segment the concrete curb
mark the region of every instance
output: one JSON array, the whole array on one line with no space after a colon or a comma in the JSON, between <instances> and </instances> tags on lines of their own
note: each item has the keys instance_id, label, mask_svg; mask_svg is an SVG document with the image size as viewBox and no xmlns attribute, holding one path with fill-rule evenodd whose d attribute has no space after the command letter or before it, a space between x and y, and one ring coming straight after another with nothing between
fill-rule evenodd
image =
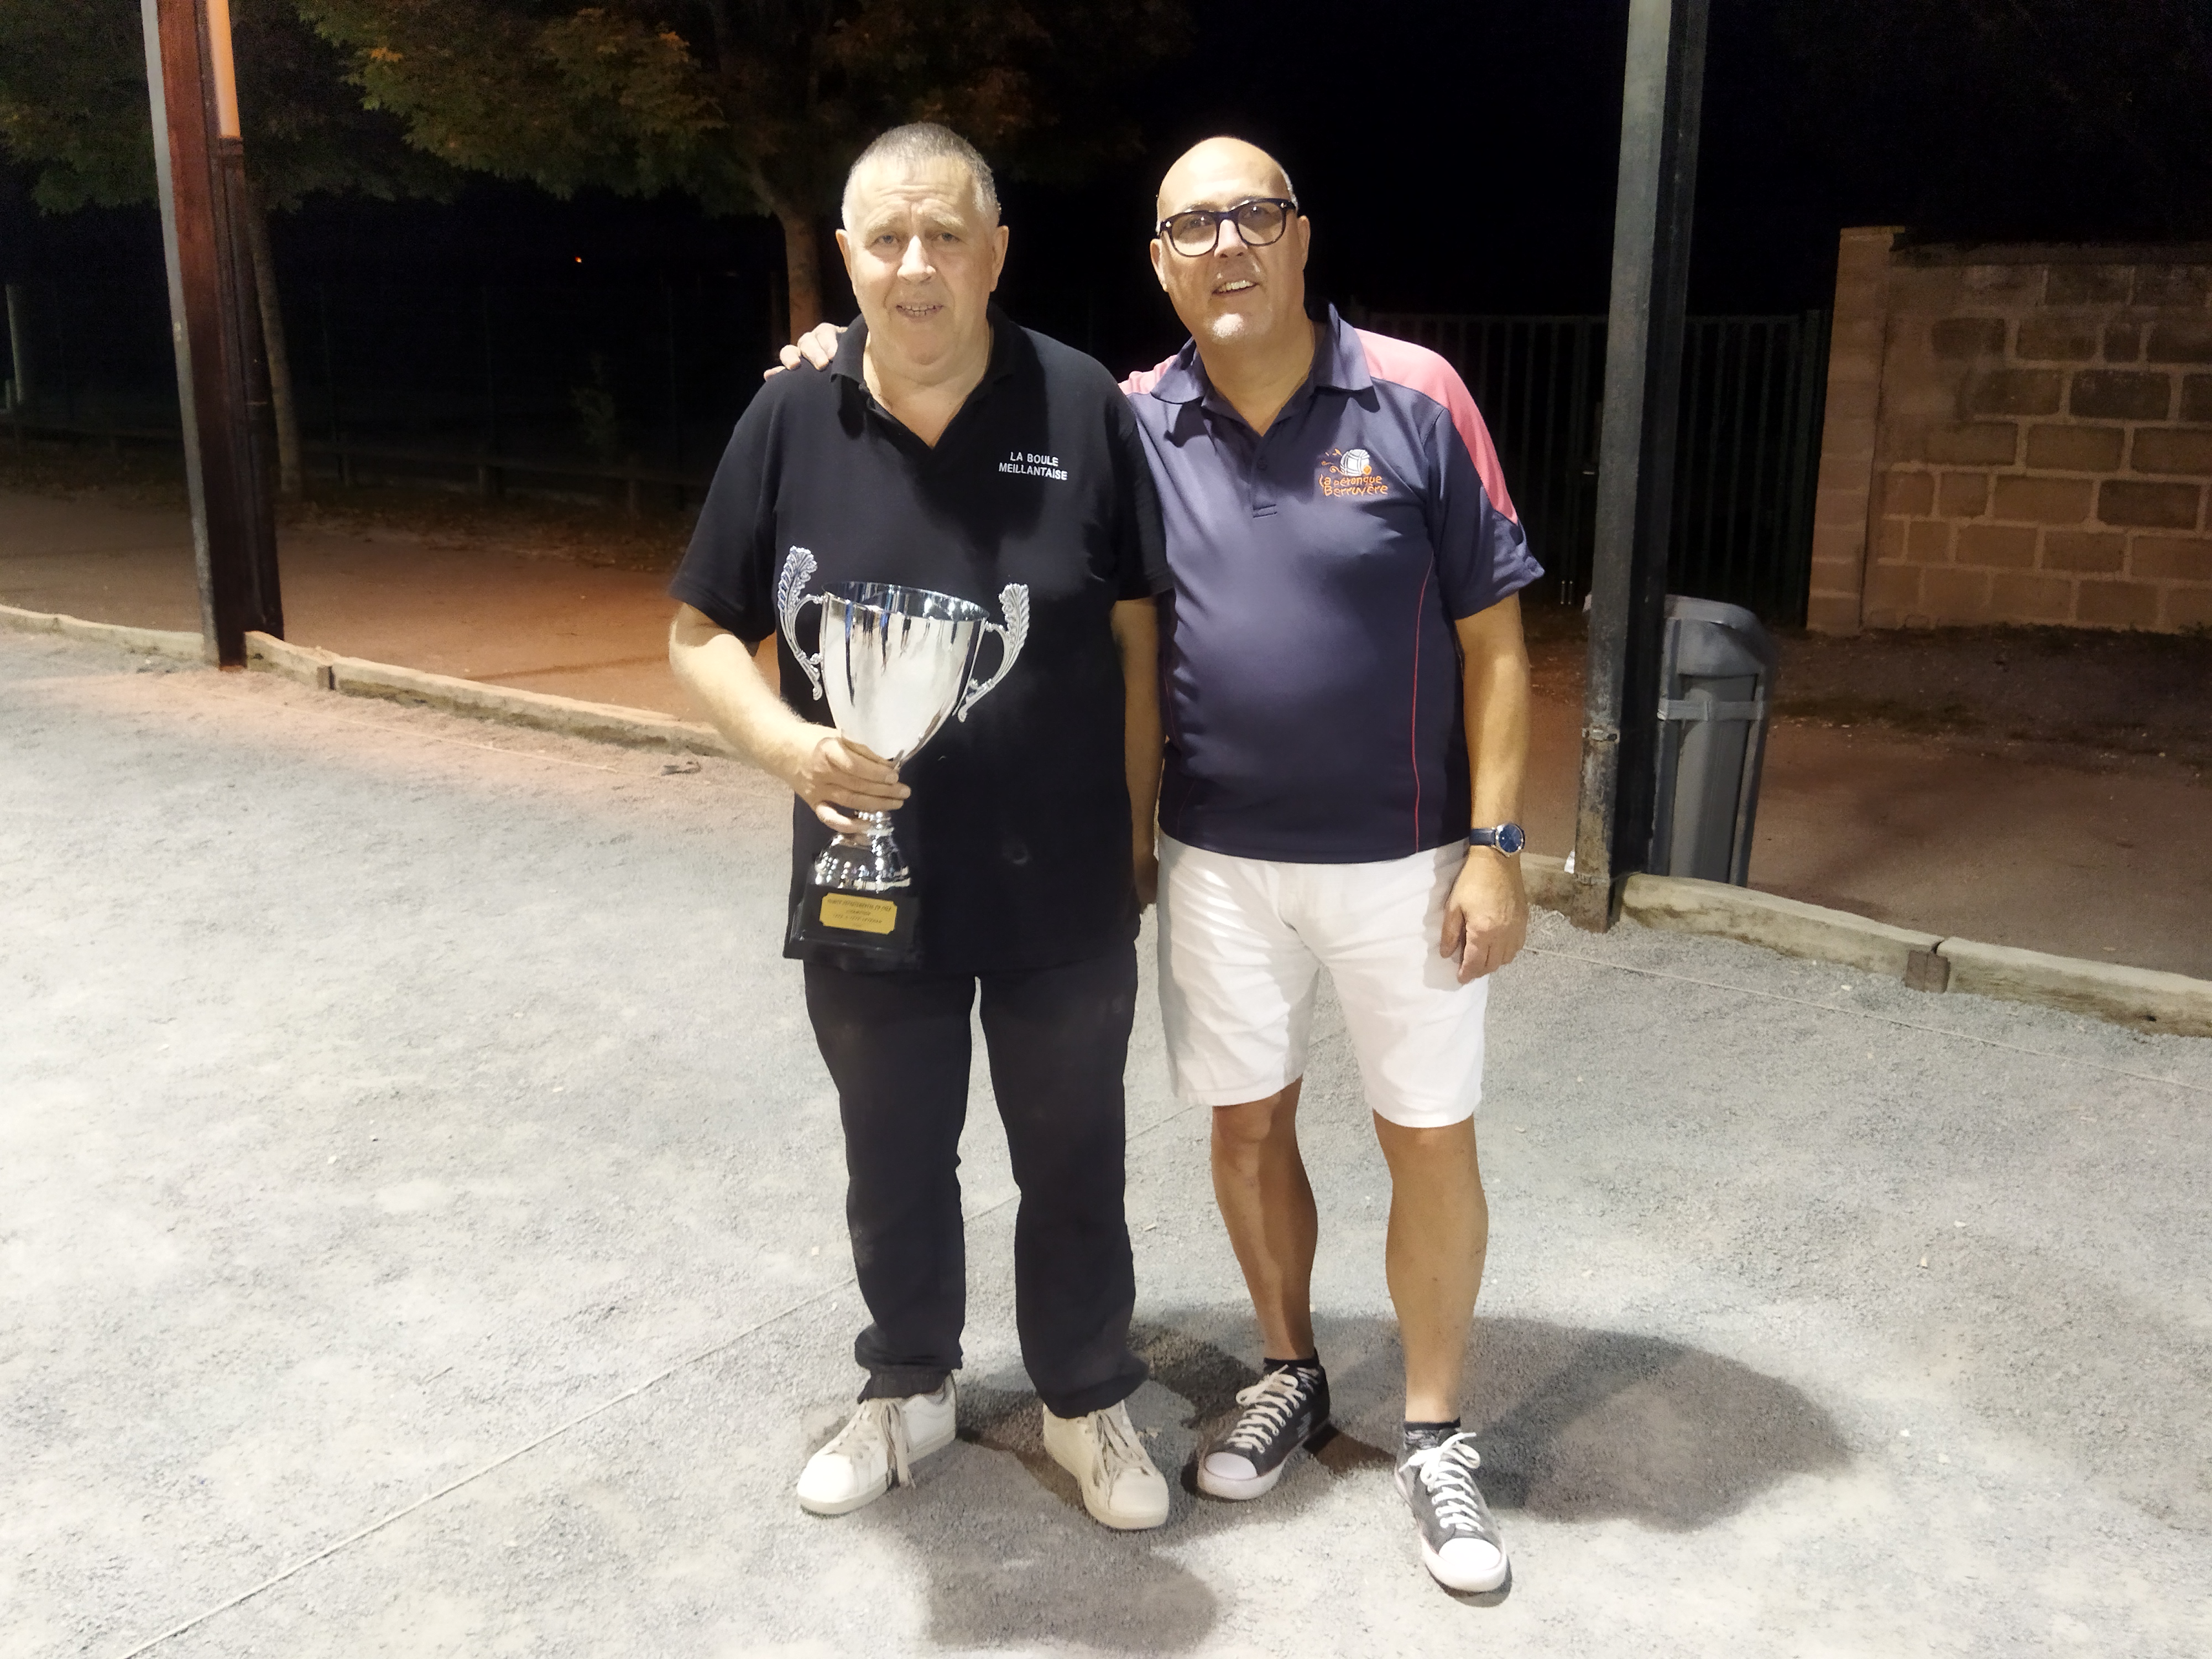
<instances>
[{"instance_id":1,"label":"concrete curb","mask_svg":"<svg viewBox=\"0 0 2212 1659\"><path fill-rule=\"evenodd\" d=\"M2147 1031L2212 1037L2212 982L2172 973L2073 958L1899 928L1847 913L1723 884L1638 874L1623 884L1622 912L1644 926L1733 939L1776 951L1899 978L1911 988L2014 1000L2077 1012ZM1571 884L1559 860L1527 872L1532 902L1562 909Z\"/></svg>"},{"instance_id":2,"label":"concrete curb","mask_svg":"<svg viewBox=\"0 0 2212 1659\"><path fill-rule=\"evenodd\" d=\"M1567 909L1573 892L1573 878L1565 870L1564 859L1524 852L1520 858L1525 889L1532 905L1565 913Z\"/></svg>"},{"instance_id":3,"label":"concrete curb","mask_svg":"<svg viewBox=\"0 0 2212 1659\"><path fill-rule=\"evenodd\" d=\"M327 651L298 646L261 632L249 631L246 635L248 670L273 672L313 688L327 690L334 689L330 668L336 657Z\"/></svg>"},{"instance_id":4,"label":"concrete curb","mask_svg":"<svg viewBox=\"0 0 2212 1659\"><path fill-rule=\"evenodd\" d=\"M1623 884L1622 912L1645 927L1732 939L1782 952L1897 977L1915 989L1973 994L2060 1008L2149 1031L2212 1037L2212 981L1938 936L1726 884L1638 874ZM249 632L247 666L321 690L395 700L602 742L727 757L735 751L714 728L650 711L589 702L349 658ZM206 661L201 635L97 623L0 605L0 626L25 632L46 632L192 662ZM1532 904L1565 911L1574 884L1562 860L1524 853L1522 875Z\"/></svg>"},{"instance_id":5,"label":"concrete curb","mask_svg":"<svg viewBox=\"0 0 2212 1659\"><path fill-rule=\"evenodd\" d=\"M1941 936L1896 927L1846 913L1744 888L1708 881L1638 874L1628 878L1622 892L1623 914L1647 927L1736 939L1786 954L1834 962L1866 971L1904 979L1915 955L1927 956L1942 942Z\"/></svg>"},{"instance_id":6,"label":"concrete curb","mask_svg":"<svg viewBox=\"0 0 2212 1659\"><path fill-rule=\"evenodd\" d=\"M2149 1031L2212 1037L2212 983L2172 973L2060 957L1953 938L1938 947L1950 966L1948 990L2063 1008Z\"/></svg>"},{"instance_id":7,"label":"concrete curb","mask_svg":"<svg viewBox=\"0 0 2212 1659\"><path fill-rule=\"evenodd\" d=\"M0 605L0 626L23 632L48 632L88 641L106 644L133 652L203 664L207 660L204 641L198 633L161 630L87 621L64 614L37 612Z\"/></svg>"},{"instance_id":8,"label":"concrete curb","mask_svg":"<svg viewBox=\"0 0 2212 1659\"><path fill-rule=\"evenodd\" d=\"M713 727L650 711L565 698L347 657L295 645L258 632L246 635L249 668L276 672L306 684L348 695L380 697L604 742L729 757L735 752Z\"/></svg>"}]
</instances>

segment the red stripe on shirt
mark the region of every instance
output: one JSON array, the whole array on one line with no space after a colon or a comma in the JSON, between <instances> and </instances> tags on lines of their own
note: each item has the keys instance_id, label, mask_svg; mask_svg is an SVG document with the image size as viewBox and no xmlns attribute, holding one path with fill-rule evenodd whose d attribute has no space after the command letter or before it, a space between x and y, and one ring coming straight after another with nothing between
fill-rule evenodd
<instances>
[{"instance_id":1,"label":"red stripe on shirt","mask_svg":"<svg viewBox=\"0 0 2212 1659\"><path fill-rule=\"evenodd\" d=\"M1501 463L1485 422L1459 374L1443 357L1427 348L1389 337L1353 329L1363 348L1370 377L1407 386L1446 407L1494 507L1514 523L1519 522L1507 490Z\"/></svg>"},{"instance_id":2,"label":"red stripe on shirt","mask_svg":"<svg viewBox=\"0 0 2212 1659\"><path fill-rule=\"evenodd\" d=\"M1433 561L1428 572L1425 572L1415 612L1413 635L1412 695L1409 700L1409 749L1413 780L1413 851L1419 852L1422 836L1421 801L1421 769L1419 736L1420 635L1427 588L1433 572Z\"/></svg>"}]
</instances>

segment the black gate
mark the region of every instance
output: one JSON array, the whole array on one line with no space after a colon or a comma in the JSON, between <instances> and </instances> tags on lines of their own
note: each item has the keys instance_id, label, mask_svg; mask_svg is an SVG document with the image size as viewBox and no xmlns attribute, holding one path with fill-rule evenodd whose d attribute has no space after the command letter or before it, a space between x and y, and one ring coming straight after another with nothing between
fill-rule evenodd
<instances>
[{"instance_id":1,"label":"black gate","mask_svg":"<svg viewBox=\"0 0 2212 1659\"><path fill-rule=\"evenodd\" d=\"M1826 377L1827 313L1814 311L1798 315L1689 318L1686 330L1669 591L1744 605L1771 622L1799 626L1804 619ZM1561 604L1581 604L1591 565L1607 319L1601 317L1513 317L1426 313L1373 313L1365 326L1431 347L1451 362L1469 386L1498 445L1515 504L1546 572L1548 595Z\"/></svg>"}]
</instances>

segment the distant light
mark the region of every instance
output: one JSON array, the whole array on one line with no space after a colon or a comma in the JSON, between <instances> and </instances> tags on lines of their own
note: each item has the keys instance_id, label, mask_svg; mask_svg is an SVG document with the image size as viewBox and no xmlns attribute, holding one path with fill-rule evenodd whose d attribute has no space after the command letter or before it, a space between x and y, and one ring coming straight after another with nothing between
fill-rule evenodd
<instances>
[{"instance_id":1,"label":"distant light","mask_svg":"<svg viewBox=\"0 0 2212 1659\"><path fill-rule=\"evenodd\" d=\"M579 264L583 263L581 256L575 256L574 262Z\"/></svg>"}]
</instances>

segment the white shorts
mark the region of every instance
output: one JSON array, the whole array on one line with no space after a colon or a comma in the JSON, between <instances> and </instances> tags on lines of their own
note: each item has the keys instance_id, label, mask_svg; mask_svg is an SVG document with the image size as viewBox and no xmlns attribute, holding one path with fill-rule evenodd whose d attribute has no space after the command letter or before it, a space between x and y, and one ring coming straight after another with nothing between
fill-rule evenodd
<instances>
[{"instance_id":1,"label":"white shorts","mask_svg":"<svg viewBox=\"0 0 2212 1659\"><path fill-rule=\"evenodd\" d=\"M1446 901L1468 851L1463 842L1378 864L1307 864L1243 859L1195 848L1162 836L1159 897L1160 994L1173 1085L1180 1098L1215 1108L1267 1097L1304 1075L1318 969L1327 967L1339 998L1371 1109L1389 1121L1409 1127L1443 1127L1468 1120L1480 1098L1487 978L1461 984L1455 962L1437 950Z\"/></svg>"}]
</instances>

